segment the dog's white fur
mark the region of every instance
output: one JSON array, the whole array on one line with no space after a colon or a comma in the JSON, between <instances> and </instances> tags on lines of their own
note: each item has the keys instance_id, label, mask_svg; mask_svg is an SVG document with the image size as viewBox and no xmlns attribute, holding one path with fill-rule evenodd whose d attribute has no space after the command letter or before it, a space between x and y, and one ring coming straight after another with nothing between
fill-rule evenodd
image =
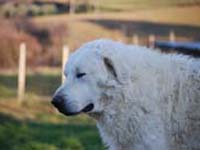
<instances>
[{"instance_id":1,"label":"dog's white fur","mask_svg":"<svg viewBox=\"0 0 200 150\"><path fill-rule=\"evenodd\" d=\"M177 55L168 55L157 52L141 46L126 45L109 40L95 40L84 45L70 56L68 63L67 62L65 73L67 77L65 82L55 93L64 96L66 100L65 107L68 111L74 112L78 112L90 103L94 103L94 109L89 114L97 120L97 125L104 142L111 150L185 150L200 148L200 63L199 59L190 58L185 56ZM75 77L77 73L85 73L87 74L80 78Z\"/></svg>"}]
</instances>

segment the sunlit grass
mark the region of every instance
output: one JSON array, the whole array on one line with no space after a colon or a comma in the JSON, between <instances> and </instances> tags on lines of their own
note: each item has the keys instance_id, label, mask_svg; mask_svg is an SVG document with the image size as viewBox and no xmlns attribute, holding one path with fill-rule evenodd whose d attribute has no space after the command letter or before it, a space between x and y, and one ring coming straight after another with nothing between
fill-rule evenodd
<instances>
[{"instance_id":1,"label":"sunlit grass","mask_svg":"<svg viewBox=\"0 0 200 150\"><path fill-rule=\"evenodd\" d=\"M102 12L99 14L92 13L90 14L77 14L72 16L68 15L59 15L49 16L37 17L33 18L34 21L39 24L43 24L44 25L50 23L48 22L60 23L64 23L66 24L71 21L70 18L73 18L74 20L95 19L102 19L100 18L119 20L124 20L135 21L140 20L154 22L158 23L179 24L191 25L200 26L200 15L198 15L200 11L200 6L189 6L185 7L159 7L153 8L146 10L136 10L132 12L112 12L108 13ZM77 30L79 30L78 27Z\"/></svg>"},{"instance_id":2,"label":"sunlit grass","mask_svg":"<svg viewBox=\"0 0 200 150\"><path fill-rule=\"evenodd\" d=\"M100 38L109 38L115 40L132 43L132 35L136 33L139 37L139 43L143 45L147 45L148 38L149 34L156 34L156 40L169 40L169 32L173 30L175 32L177 41L191 41L198 40L198 33L200 29L200 15L198 15L200 11L200 6L188 6L186 7L170 7L162 8L158 7L153 9L143 10L138 10L131 12L111 12L107 13L103 12L99 13L81 14L69 15L59 15L40 17L33 18L33 21L40 26L47 26L52 23L57 24L61 23L66 25L66 28L70 31L68 36L65 39L71 51L72 51L80 47L83 43ZM96 22L99 21L105 21L100 24ZM108 24L110 24L110 28L107 27ZM117 28L113 27L118 24ZM127 30L127 31L122 30L124 29Z\"/></svg>"},{"instance_id":3,"label":"sunlit grass","mask_svg":"<svg viewBox=\"0 0 200 150\"><path fill-rule=\"evenodd\" d=\"M144 9L154 9L159 7L163 8L168 7L173 7L183 5L194 5L200 2L199 0L190 1L188 0L100 0L99 3L101 10L114 11L132 11Z\"/></svg>"}]
</instances>

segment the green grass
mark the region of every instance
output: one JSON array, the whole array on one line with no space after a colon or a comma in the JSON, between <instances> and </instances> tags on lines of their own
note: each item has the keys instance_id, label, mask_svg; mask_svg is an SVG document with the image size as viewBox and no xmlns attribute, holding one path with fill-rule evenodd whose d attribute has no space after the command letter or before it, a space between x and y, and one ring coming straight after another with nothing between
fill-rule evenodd
<instances>
[{"instance_id":1,"label":"green grass","mask_svg":"<svg viewBox=\"0 0 200 150\"><path fill-rule=\"evenodd\" d=\"M40 122L24 121L20 121L13 118L7 115L0 113L0 149L3 150L102 150L104 149L101 143L100 137L98 135L96 128L94 124L75 124L71 123L63 124L59 124Z\"/></svg>"}]
</instances>

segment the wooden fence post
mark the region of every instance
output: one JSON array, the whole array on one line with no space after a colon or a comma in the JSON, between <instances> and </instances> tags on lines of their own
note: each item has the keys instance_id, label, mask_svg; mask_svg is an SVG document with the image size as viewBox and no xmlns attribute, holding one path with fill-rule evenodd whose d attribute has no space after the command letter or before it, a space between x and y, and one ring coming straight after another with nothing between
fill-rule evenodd
<instances>
[{"instance_id":1,"label":"wooden fence post","mask_svg":"<svg viewBox=\"0 0 200 150\"><path fill-rule=\"evenodd\" d=\"M65 64L67 61L69 53L69 49L67 45L65 45L63 46L62 55L62 84L64 82L65 78L64 72L65 66Z\"/></svg>"},{"instance_id":2,"label":"wooden fence post","mask_svg":"<svg viewBox=\"0 0 200 150\"><path fill-rule=\"evenodd\" d=\"M70 14L74 14L76 10L76 8L75 1L73 0L69 0L69 12Z\"/></svg>"},{"instance_id":3,"label":"wooden fence post","mask_svg":"<svg viewBox=\"0 0 200 150\"><path fill-rule=\"evenodd\" d=\"M121 27L121 31L124 36L124 38L122 38L122 42L125 43L129 42L126 40L128 40L127 37L127 30L128 30L125 24L122 24Z\"/></svg>"},{"instance_id":4,"label":"wooden fence post","mask_svg":"<svg viewBox=\"0 0 200 150\"><path fill-rule=\"evenodd\" d=\"M24 99L25 87L26 79L25 81L26 77L26 47L25 43L21 43L20 45L19 58L18 74L18 101L21 105L21 103Z\"/></svg>"},{"instance_id":5,"label":"wooden fence post","mask_svg":"<svg viewBox=\"0 0 200 150\"><path fill-rule=\"evenodd\" d=\"M150 48L154 48L155 46L155 35L151 34L150 34L148 39L149 39L148 43L149 41L149 46Z\"/></svg>"},{"instance_id":6,"label":"wooden fence post","mask_svg":"<svg viewBox=\"0 0 200 150\"><path fill-rule=\"evenodd\" d=\"M100 0L93 0L94 13L99 13L100 11Z\"/></svg>"},{"instance_id":7,"label":"wooden fence post","mask_svg":"<svg viewBox=\"0 0 200 150\"><path fill-rule=\"evenodd\" d=\"M132 42L133 40L133 44L138 45L139 45L139 38L137 34L134 34L133 37Z\"/></svg>"},{"instance_id":8,"label":"wooden fence post","mask_svg":"<svg viewBox=\"0 0 200 150\"><path fill-rule=\"evenodd\" d=\"M175 34L173 30L171 30L169 34L169 41L171 42L175 42Z\"/></svg>"}]
</instances>

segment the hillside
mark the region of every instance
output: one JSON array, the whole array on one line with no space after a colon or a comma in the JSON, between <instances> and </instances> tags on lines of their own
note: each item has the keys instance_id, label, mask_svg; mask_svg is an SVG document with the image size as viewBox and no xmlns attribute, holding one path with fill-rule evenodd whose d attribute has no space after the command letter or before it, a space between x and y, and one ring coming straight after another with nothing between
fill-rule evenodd
<instances>
[{"instance_id":1,"label":"hillside","mask_svg":"<svg viewBox=\"0 0 200 150\"><path fill-rule=\"evenodd\" d=\"M61 23L66 25L69 31L69 36L66 37L66 41L70 46L72 50L78 47L83 43L90 40L98 38L111 38L116 40L120 40L127 41L131 42L133 34L138 34L142 44L146 44L147 39L149 34L155 34L159 38L164 39L168 39L169 34L170 30L174 30L177 36L177 40L194 40L192 41L200 40L199 34L200 32L200 16L198 15L200 11L200 7L195 6L183 7L178 8L174 7L168 8L162 8L132 12L114 13L88 14L79 14L71 16L67 15L58 15L46 17L37 17L32 20L39 25L44 27L49 25L50 23L55 25ZM83 34L87 32L87 36Z\"/></svg>"},{"instance_id":2,"label":"hillside","mask_svg":"<svg viewBox=\"0 0 200 150\"><path fill-rule=\"evenodd\" d=\"M161 8L168 7L180 6L198 5L200 4L200 0L165 0L100 0L99 3L99 7L104 10L122 11L132 11L144 9L149 9L163 7Z\"/></svg>"}]
</instances>

